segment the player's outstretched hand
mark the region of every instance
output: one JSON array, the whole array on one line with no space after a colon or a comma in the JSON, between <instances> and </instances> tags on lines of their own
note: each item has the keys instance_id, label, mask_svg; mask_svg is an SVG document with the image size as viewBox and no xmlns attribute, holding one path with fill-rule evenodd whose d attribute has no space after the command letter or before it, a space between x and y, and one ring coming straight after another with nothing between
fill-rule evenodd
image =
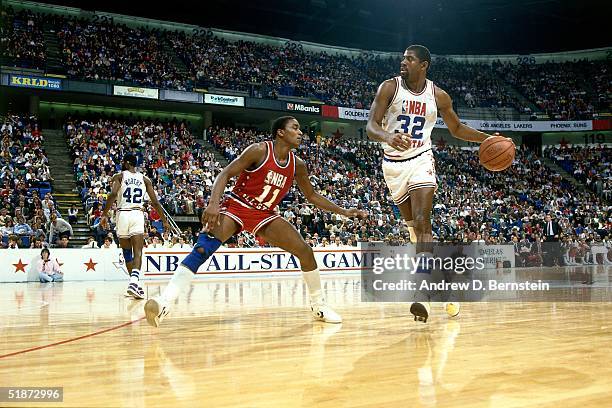
<instances>
[{"instance_id":1,"label":"player's outstretched hand","mask_svg":"<svg viewBox=\"0 0 612 408\"><path fill-rule=\"evenodd\" d=\"M353 218L353 217L357 217L358 218L363 219L367 218L368 214L366 211L360 210L355 208L351 208L346 210L345 216Z\"/></svg>"},{"instance_id":2,"label":"player's outstretched hand","mask_svg":"<svg viewBox=\"0 0 612 408\"><path fill-rule=\"evenodd\" d=\"M403 133L395 133L390 135L386 142L392 147L399 151L405 151L411 147L410 135Z\"/></svg>"},{"instance_id":3,"label":"player's outstretched hand","mask_svg":"<svg viewBox=\"0 0 612 408\"><path fill-rule=\"evenodd\" d=\"M493 135L489 136L490 137L495 136L499 136L503 137L507 140L511 142L516 146L513 139L509 137L506 137L502 135L498 132L494 132Z\"/></svg>"},{"instance_id":4,"label":"player's outstretched hand","mask_svg":"<svg viewBox=\"0 0 612 408\"><path fill-rule=\"evenodd\" d=\"M216 226L220 224L220 210L218 205L208 205L203 213L202 218L202 222L203 228L205 232L209 232L213 230Z\"/></svg>"}]
</instances>

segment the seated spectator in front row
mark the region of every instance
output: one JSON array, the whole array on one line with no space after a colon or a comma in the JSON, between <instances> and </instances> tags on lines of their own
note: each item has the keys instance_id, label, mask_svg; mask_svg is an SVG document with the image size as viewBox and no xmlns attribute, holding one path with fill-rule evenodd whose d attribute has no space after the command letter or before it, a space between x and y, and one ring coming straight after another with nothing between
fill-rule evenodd
<instances>
[{"instance_id":1,"label":"seated spectator in front row","mask_svg":"<svg viewBox=\"0 0 612 408\"><path fill-rule=\"evenodd\" d=\"M9 236L7 249L19 249L18 242L19 238L15 235L10 235L12 236Z\"/></svg>"},{"instance_id":2,"label":"seated spectator in front row","mask_svg":"<svg viewBox=\"0 0 612 408\"><path fill-rule=\"evenodd\" d=\"M117 247L117 246L113 241L112 237L108 236L107 236L104 238L103 245L99 248L104 249L116 249Z\"/></svg>"},{"instance_id":3,"label":"seated spectator in front row","mask_svg":"<svg viewBox=\"0 0 612 408\"><path fill-rule=\"evenodd\" d=\"M41 260L38 267L39 278L41 283L50 282L59 282L63 281L63 274L60 270L59 264L54 260L50 259L50 252L48 248L43 248L41 252Z\"/></svg>"},{"instance_id":4,"label":"seated spectator in front row","mask_svg":"<svg viewBox=\"0 0 612 408\"><path fill-rule=\"evenodd\" d=\"M81 247L81 248L86 249L88 248L97 249L99 248L96 241L95 237L91 236L88 238L88 242Z\"/></svg>"}]
</instances>

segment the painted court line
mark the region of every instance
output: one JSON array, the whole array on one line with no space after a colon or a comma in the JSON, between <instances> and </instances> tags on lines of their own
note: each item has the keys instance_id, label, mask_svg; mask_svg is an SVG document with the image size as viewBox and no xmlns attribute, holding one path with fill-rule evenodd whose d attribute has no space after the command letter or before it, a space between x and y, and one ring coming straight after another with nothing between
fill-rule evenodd
<instances>
[{"instance_id":1,"label":"painted court line","mask_svg":"<svg viewBox=\"0 0 612 408\"><path fill-rule=\"evenodd\" d=\"M41 346L31 348L14 352L8 354L0 355L0 359L39 350L72 342L86 338L92 337L101 334L128 326L141 321L146 318L144 316L138 319L130 321L117 326L112 327L91 333L77 337L53 343Z\"/></svg>"}]
</instances>

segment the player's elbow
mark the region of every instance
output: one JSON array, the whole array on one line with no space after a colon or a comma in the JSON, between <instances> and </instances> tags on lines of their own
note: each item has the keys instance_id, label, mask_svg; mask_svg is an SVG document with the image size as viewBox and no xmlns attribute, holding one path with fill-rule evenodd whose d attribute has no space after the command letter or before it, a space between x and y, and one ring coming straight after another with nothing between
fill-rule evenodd
<instances>
[{"instance_id":1,"label":"player's elbow","mask_svg":"<svg viewBox=\"0 0 612 408\"><path fill-rule=\"evenodd\" d=\"M458 123L460 124L458 124L454 126L448 126L449 133L454 137L457 138L462 139L461 128L462 128L462 124Z\"/></svg>"},{"instance_id":2,"label":"player's elbow","mask_svg":"<svg viewBox=\"0 0 612 408\"><path fill-rule=\"evenodd\" d=\"M373 121L369 120L367 123L366 129L366 133L369 139L371 140L375 140L376 131L374 126Z\"/></svg>"}]
</instances>

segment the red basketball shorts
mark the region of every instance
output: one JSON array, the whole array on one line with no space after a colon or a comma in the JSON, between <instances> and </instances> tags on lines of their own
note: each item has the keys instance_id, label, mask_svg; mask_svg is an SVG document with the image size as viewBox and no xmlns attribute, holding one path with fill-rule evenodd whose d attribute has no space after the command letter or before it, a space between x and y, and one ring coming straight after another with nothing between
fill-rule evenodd
<instances>
[{"instance_id":1,"label":"red basketball shorts","mask_svg":"<svg viewBox=\"0 0 612 408\"><path fill-rule=\"evenodd\" d=\"M254 209L232 198L226 198L223 202L220 214L223 214L231 218L240 225L240 230L238 232L245 230L255 235L260 229L281 216L273 211L266 211Z\"/></svg>"}]
</instances>

